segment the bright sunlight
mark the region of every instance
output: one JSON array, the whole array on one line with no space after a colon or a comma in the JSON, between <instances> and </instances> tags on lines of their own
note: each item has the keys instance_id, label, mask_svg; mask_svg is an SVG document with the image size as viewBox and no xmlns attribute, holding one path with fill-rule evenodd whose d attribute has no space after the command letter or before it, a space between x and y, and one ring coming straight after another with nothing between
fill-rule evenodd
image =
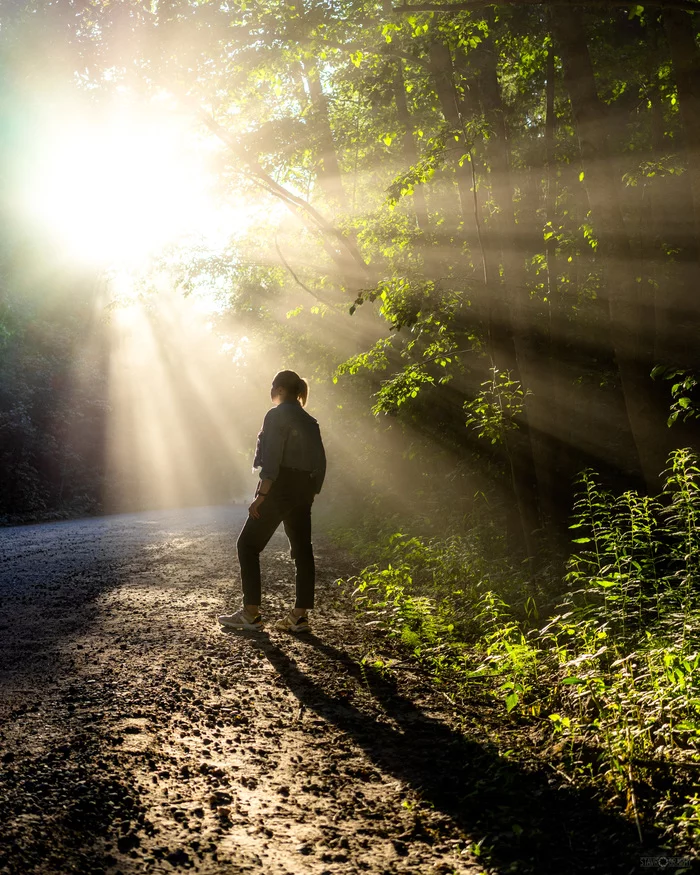
<instances>
[{"instance_id":1,"label":"bright sunlight","mask_svg":"<svg viewBox=\"0 0 700 875\"><path fill-rule=\"evenodd\" d=\"M193 122L153 102L139 111L123 107L104 115L76 115L68 124L64 115L48 123L47 136L42 138L32 162L32 178L24 197L32 218L43 225L67 257L91 264L133 263L192 233L207 234L217 217L212 178L207 165L213 146L195 135Z\"/></svg>"}]
</instances>

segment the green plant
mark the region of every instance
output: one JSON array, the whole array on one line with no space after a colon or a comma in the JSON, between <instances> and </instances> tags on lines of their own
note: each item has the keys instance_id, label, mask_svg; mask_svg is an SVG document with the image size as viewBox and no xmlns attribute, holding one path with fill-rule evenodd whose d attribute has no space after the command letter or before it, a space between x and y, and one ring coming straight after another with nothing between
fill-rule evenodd
<instances>
[{"instance_id":1,"label":"green plant","mask_svg":"<svg viewBox=\"0 0 700 875\"><path fill-rule=\"evenodd\" d=\"M666 424L670 427L678 420L684 422L693 419L700 418L700 409L697 396L698 381L696 374L688 370L658 365L651 372L652 378L672 381L670 413Z\"/></svg>"},{"instance_id":2,"label":"green plant","mask_svg":"<svg viewBox=\"0 0 700 875\"><path fill-rule=\"evenodd\" d=\"M523 412L525 398L529 391L524 391L520 382L514 379L510 371L502 371L492 366L490 379L481 383L481 391L472 401L464 403L464 411L469 414L465 424L477 430L478 437L489 440L491 444L503 444L508 431L517 428L517 419Z\"/></svg>"},{"instance_id":3,"label":"green plant","mask_svg":"<svg viewBox=\"0 0 700 875\"><path fill-rule=\"evenodd\" d=\"M642 836L645 819L664 823L669 832L690 843L700 835L700 803L696 794L682 779L662 793L655 785L657 772L700 762L700 466L691 451L681 448L671 455L660 496L643 496L631 490L616 496L603 488L592 470L581 473L571 526L575 551L567 562L565 596L545 621L524 576L500 557L487 556L479 536L418 537L396 532L374 547L384 563L366 567L356 579L356 603L419 659L440 683L448 682L464 692L476 681L486 685L503 704L505 713L545 719L550 733L565 752L565 766L576 780L590 781L625 806Z\"/></svg>"}]
</instances>

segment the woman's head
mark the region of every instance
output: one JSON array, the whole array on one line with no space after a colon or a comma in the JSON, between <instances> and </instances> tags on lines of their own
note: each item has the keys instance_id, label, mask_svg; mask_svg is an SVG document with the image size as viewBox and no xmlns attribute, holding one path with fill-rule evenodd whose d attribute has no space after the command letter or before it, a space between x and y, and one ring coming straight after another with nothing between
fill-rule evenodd
<instances>
[{"instance_id":1,"label":"woman's head","mask_svg":"<svg viewBox=\"0 0 700 875\"><path fill-rule=\"evenodd\" d=\"M296 400L300 401L301 405L305 406L307 402L309 389L306 381L295 372L290 370L284 370L277 373L273 380L271 390L271 399L279 397L280 401L287 400Z\"/></svg>"}]
</instances>

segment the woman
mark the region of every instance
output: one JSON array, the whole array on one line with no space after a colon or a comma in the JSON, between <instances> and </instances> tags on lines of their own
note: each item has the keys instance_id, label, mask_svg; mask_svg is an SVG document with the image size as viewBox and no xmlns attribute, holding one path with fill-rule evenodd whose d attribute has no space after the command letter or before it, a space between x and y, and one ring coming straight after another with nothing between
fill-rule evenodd
<instances>
[{"instance_id":1,"label":"woman","mask_svg":"<svg viewBox=\"0 0 700 875\"><path fill-rule=\"evenodd\" d=\"M296 633L309 631L308 610L314 607L315 568L311 537L311 508L315 495L320 492L325 475L326 458L317 421L304 410L308 397L308 385L296 372L287 370L277 373L273 380L270 395L274 406L267 412L257 441L254 468L261 468L259 481L253 503L249 506L249 516L238 539L237 546L241 572L244 609L232 615L221 615L218 619L222 626L232 629L258 630L263 626L259 610L261 599L260 554L282 522L290 544L292 557L296 566L296 604L287 616L276 624L276 628Z\"/></svg>"}]
</instances>

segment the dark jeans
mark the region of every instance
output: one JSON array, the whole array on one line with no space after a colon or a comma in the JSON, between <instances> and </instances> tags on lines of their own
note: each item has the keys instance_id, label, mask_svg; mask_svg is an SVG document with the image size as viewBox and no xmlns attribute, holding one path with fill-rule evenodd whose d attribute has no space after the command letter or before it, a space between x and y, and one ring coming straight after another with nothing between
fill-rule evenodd
<instances>
[{"instance_id":1,"label":"dark jeans","mask_svg":"<svg viewBox=\"0 0 700 875\"><path fill-rule=\"evenodd\" d=\"M282 468L269 493L259 508L260 517L256 519L249 517L244 526L237 541L237 549L240 564L244 604L261 604L261 589L260 554L282 522L289 542L296 569L296 607L310 609L314 607L315 567L311 536L311 508L314 498L314 485L310 474L300 470Z\"/></svg>"}]
</instances>

